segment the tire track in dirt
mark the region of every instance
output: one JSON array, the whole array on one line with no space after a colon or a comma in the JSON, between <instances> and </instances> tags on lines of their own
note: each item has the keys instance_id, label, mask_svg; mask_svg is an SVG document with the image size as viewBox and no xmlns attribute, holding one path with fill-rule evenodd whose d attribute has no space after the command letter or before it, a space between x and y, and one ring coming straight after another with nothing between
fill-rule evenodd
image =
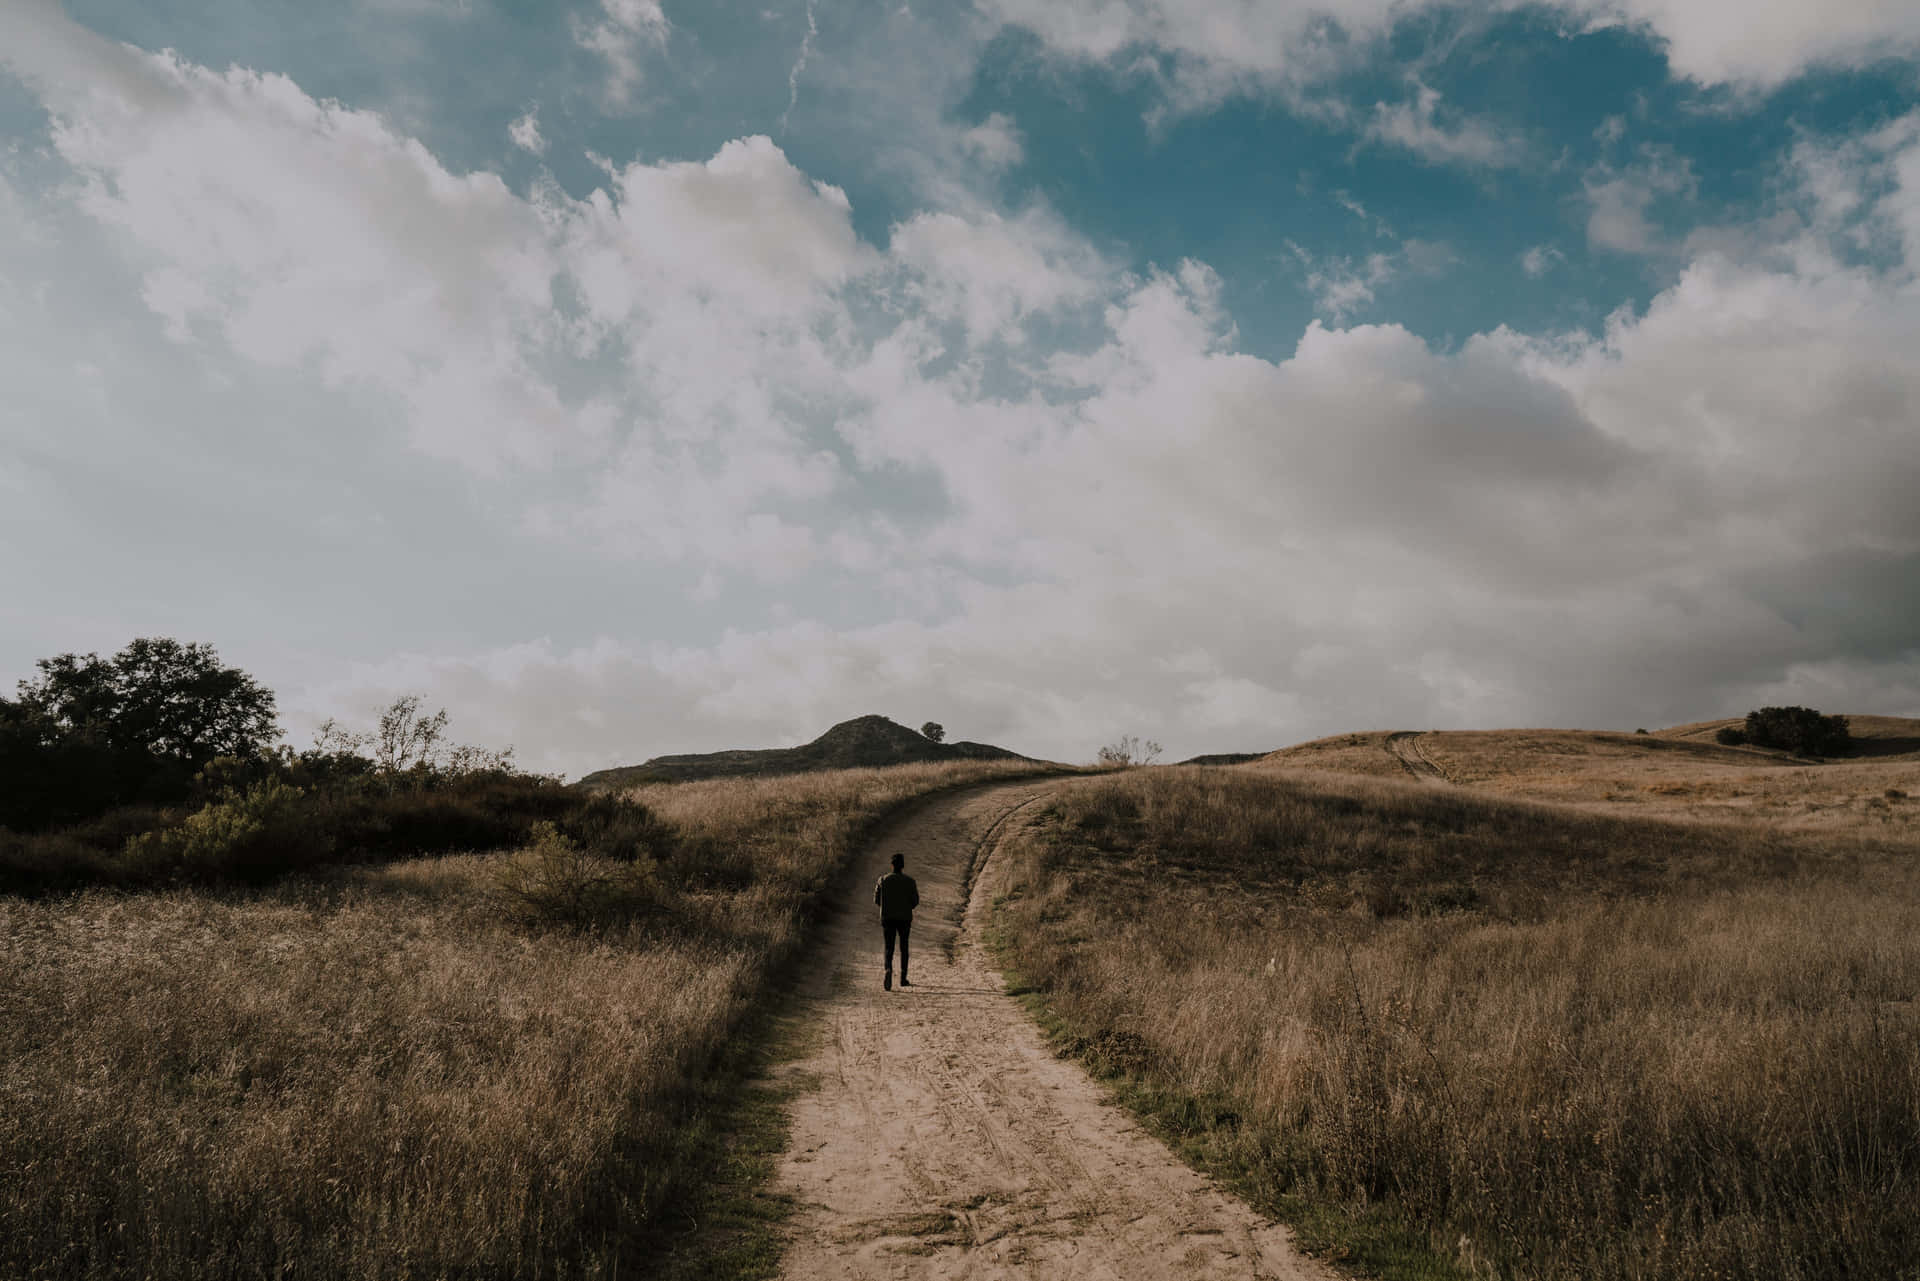
<instances>
[{"instance_id":1,"label":"tire track in dirt","mask_svg":"<svg viewBox=\"0 0 1920 1281\"><path fill-rule=\"evenodd\" d=\"M1384 744L1388 752L1396 758L1408 774L1425 781L1445 783L1450 781L1445 773L1432 759L1421 742L1427 731L1400 731L1389 734Z\"/></svg>"},{"instance_id":2,"label":"tire track in dirt","mask_svg":"<svg viewBox=\"0 0 1920 1281\"><path fill-rule=\"evenodd\" d=\"M1288 1232L1213 1187L1105 1099L1080 1069L1055 1057L983 954L977 931L997 884L992 849L1058 782L998 784L934 799L885 828L863 856L844 909L829 926L803 985L803 1015L821 1029L814 1051L785 1070L817 1085L795 1098L791 1141L776 1180L797 1202L783 1276L797 1281L831 1278L984 1281L1027 1277L1066 1281L1183 1277L1326 1281L1333 1273L1293 1249ZM914 924L912 987L881 990L881 936L870 902L870 885L897 850L919 883L923 904Z\"/></svg>"}]
</instances>

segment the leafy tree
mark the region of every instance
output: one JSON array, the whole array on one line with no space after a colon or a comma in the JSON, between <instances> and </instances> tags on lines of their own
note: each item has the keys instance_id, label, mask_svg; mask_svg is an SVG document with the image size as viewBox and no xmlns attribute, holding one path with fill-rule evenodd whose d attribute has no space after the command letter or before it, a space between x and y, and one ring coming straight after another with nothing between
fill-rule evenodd
<instances>
[{"instance_id":1,"label":"leafy tree","mask_svg":"<svg viewBox=\"0 0 1920 1281\"><path fill-rule=\"evenodd\" d=\"M945 734L944 727L938 723L930 721L922 725L920 732L933 743L940 743L944 740Z\"/></svg>"},{"instance_id":2,"label":"leafy tree","mask_svg":"<svg viewBox=\"0 0 1920 1281\"><path fill-rule=\"evenodd\" d=\"M1761 708L1747 713L1744 730L1745 741L1756 746L1774 748L1812 757L1829 757L1845 754L1852 745L1849 723L1844 715L1825 715L1813 709L1794 706Z\"/></svg>"},{"instance_id":3,"label":"leafy tree","mask_svg":"<svg viewBox=\"0 0 1920 1281\"><path fill-rule=\"evenodd\" d=\"M277 734L274 694L239 669L222 666L210 644L182 644L168 638L138 638L110 659L69 654L38 661L39 679L20 682L18 705L38 719L49 734L89 739L116 753L142 753L196 768L218 756L249 757L262 753Z\"/></svg>"},{"instance_id":4,"label":"leafy tree","mask_svg":"<svg viewBox=\"0 0 1920 1281\"><path fill-rule=\"evenodd\" d=\"M217 757L258 758L276 734L274 695L241 670L221 665L211 645L181 643L165 638L140 638L109 659L68 653L38 662L38 678L19 682L16 700L0 700L0 765L10 785L0 793L0 824L29 828L87 818L131 801L170 802L186 796L195 773Z\"/></svg>"}]
</instances>

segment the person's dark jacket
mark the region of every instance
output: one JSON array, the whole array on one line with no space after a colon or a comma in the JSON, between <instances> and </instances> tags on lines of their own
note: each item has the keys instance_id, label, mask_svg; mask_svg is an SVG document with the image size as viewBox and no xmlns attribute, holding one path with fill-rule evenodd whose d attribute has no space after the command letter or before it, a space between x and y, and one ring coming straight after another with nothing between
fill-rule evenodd
<instances>
[{"instance_id":1,"label":"person's dark jacket","mask_svg":"<svg viewBox=\"0 0 1920 1281\"><path fill-rule=\"evenodd\" d=\"M894 871L880 878L876 885L874 900L881 910L881 920L886 921L910 921L914 910L919 901L917 886L913 878L900 871Z\"/></svg>"}]
</instances>

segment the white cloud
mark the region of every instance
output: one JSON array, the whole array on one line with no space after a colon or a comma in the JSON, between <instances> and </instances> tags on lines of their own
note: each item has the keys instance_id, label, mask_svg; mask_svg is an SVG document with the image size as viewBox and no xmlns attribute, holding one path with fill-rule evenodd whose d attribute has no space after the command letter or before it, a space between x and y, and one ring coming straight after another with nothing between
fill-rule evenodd
<instances>
[{"instance_id":1,"label":"white cloud","mask_svg":"<svg viewBox=\"0 0 1920 1281\"><path fill-rule=\"evenodd\" d=\"M1382 33L1399 7L1395 0L1347 0L1339 5L1297 0L1252 5L1242 0L984 0L980 8L1000 22L1029 29L1057 54L1137 73L1143 71L1161 81L1175 111L1202 110L1237 92L1276 92L1319 81L1347 63L1351 49L1341 33L1364 40ZM1340 30L1327 30L1330 18Z\"/></svg>"},{"instance_id":2,"label":"white cloud","mask_svg":"<svg viewBox=\"0 0 1920 1281\"><path fill-rule=\"evenodd\" d=\"M1634 161L1622 167L1605 164L1595 165L1583 180L1584 193L1590 207L1586 232L1591 246L1645 256L1667 251L1673 247L1648 215L1661 199L1687 199L1697 187L1690 161L1665 147L1643 146Z\"/></svg>"},{"instance_id":3,"label":"white cloud","mask_svg":"<svg viewBox=\"0 0 1920 1281\"><path fill-rule=\"evenodd\" d=\"M1545 275L1565 259L1565 255L1554 245L1537 245L1529 248L1520 255L1520 262L1523 270L1527 276L1537 279Z\"/></svg>"},{"instance_id":4,"label":"white cloud","mask_svg":"<svg viewBox=\"0 0 1920 1281\"><path fill-rule=\"evenodd\" d=\"M1799 152L1793 236L1677 259L1674 284L1597 335L1482 334L1446 351L1393 324L1341 326L1399 272L1444 269L1440 245L1303 265L1327 313L1278 361L1240 352L1219 275L1201 262L1126 277L1050 214L942 206L902 219L884 247L860 240L844 192L803 172L768 138L735 139L701 162L610 164L603 188L583 198L455 172L378 116L310 98L288 79L140 54L88 36L49 8L0 18L0 53L48 103L67 184L6 225L54 226L77 210L133 263L162 357L272 371L279 386L368 399L403 424L414 450L514 481L486 491L504 527L533 523L561 565L611 546L686 567L690 596L639 596L624 625L574 624L604 640L472 644L470 653L391 660L287 694L309 718L418 688L453 709L463 737L518 744L530 764L576 770L668 750L798 741L868 709L1045 754L1082 758L1119 731L1152 734L1177 754L1267 746L1360 724L1657 723L1742 705L1753 691L1818 690L1822 704L1915 688L1920 544L1913 406L1920 403L1920 145L1911 122ZM63 429L112 417L151 423L134 396L83 412L95 389L36 344L36 288L0 292L10 383ZM1591 176L1596 241L1662 247L1649 202L1687 192L1686 166L1657 152ZM695 639L651 641L686 612L736 601L741 581L757 587ZM498 593L521 636L546 630L479 557L472 594ZM365 445L355 424L302 437L287 458ZM1864 228L1892 259L1863 267L1848 238ZM593 583L589 620L623 589Z\"/></svg>"},{"instance_id":5,"label":"white cloud","mask_svg":"<svg viewBox=\"0 0 1920 1281\"><path fill-rule=\"evenodd\" d=\"M600 0L601 14L597 19L576 22L574 40L580 47L607 60L607 76L602 93L608 104L616 109L629 105L643 78L642 58L665 47L673 30L658 0Z\"/></svg>"},{"instance_id":6,"label":"white cloud","mask_svg":"<svg viewBox=\"0 0 1920 1281\"><path fill-rule=\"evenodd\" d=\"M1001 112L992 112L986 120L963 131L959 136L960 146L990 172L1000 172L1018 166L1024 157L1024 144L1022 134L1011 117Z\"/></svg>"},{"instance_id":7,"label":"white cloud","mask_svg":"<svg viewBox=\"0 0 1920 1281\"><path fill-rule=\"evenodd\" d=\"M1460 263L1460 258L1449 243L1410 237L1403 242L1400 251L1408 269L1419 275L1432 277L1444 274Z\"/></svg>"},{"instance_id":8,"label":"white cloud","mask_svg":"<svg viewBox=\"0 0 1920 1281\"><path fill-rule=\"evenodd\" d=\"M780 129L783 135L787 130L792 113L798 102L800 80L811 57L818 30L814 0L808 0L805 9L806 29L788 74L789 100L780 120Z\"/></svg>"},{"instance_id":9,"label":"white cloud","mask_svg":"<svg viewBox=\"0 0 1920 1281\"><path fill-rule=\"evenodd\" d=\"M983 0L982 8L999 21L1031 30L1055 54L1136 74L1143 71L1164 83L1170 106L1181 111L1204 109L1237 92L1290 92L1326 80L1361 56L1397 23L1442 5L1443 0L1280 0L1260 4L1226 0ZM1835 0L1817 5L1796 0L1557 0L1489 0L1471 7L1488 14L1533 7L1566 15L1579 25L1629 27L1661 41L1674 74L1707 84L1766 90L1816 67L1856 67L1920 53L1920 6L1877 0ZM1424 136L1418 117L1394 114L1388 126Z\"/></svg>"},{"instance_id":10,"label":"white cloud","mask_svg":"<svg viewBox=\"0 0 1920 1281\"><path fill-rule=\"evenodd\" d=\"M1773 87L1814 67L1862 67L1883 59L1920 54L1920 6L1877 0L1823 0L1818 5L1795 0L1595 0L1568 0L1564 7L1591 21L1640 27L1665 41L1665 52L1674 73L1708 84L1726 83L1763 89Z\"/></svg>"},{"instance_id":11,"label":"white cloud","mask_svg":"<svg viewBox=\"0 0 1920 1281\"><path fill-rule=\"evenodd\" d=\"M1527 150L1522 139L1486 121L1467 118L1448 124L1438 119L1440 93L1416 81L1414 100L1391 105L1377 101L1363 135L1368 139L1407 148L1430 163L1486 168L1509 167L1523 162Z\"/></svg>"},{"instance_id":12,"label":"white cloud","mask_svg":"<svg viewBox=\"0 0 1920 1281\"><path fill-rule=\"evenodd\" d=\"M509 126L509 136L514 145L536 156L544 155L547 143L539 128L537 107L530 107L523 115L515 119Z\"/></svg>"},{"instance_id":13,"label":"white cloud","mask_svg":"<svg viewBox=\"0 0 1920 1281\"><path fill-rule=\"evenodd\" d=\"M1012 337L1011 328L1027 317L1092 301L1109 272L1080 240L1044 210L1035 209L1010 220L991 213L970 219L947 213L920 213L892 231L890 256L911 273L907 288L933 319L961 321L972 345Z\"/></svg>"},{"instance_id":14,"label":"white cloud","mask_svg":"<svg viewBox=\"0 0 1920 1281\"><path fill-rule=\"evenodd\" d=\"M1460 262L1457 254L1449 243L1408 237L1396 250L1355 257L1338 255L1317 257L1291 241L1287 248L1302 265L1305 284L1322 316L1340 323L1374 305L1377 290L1407 272L1426 277L1442 276Z\"/></svg>"}]
</instances>

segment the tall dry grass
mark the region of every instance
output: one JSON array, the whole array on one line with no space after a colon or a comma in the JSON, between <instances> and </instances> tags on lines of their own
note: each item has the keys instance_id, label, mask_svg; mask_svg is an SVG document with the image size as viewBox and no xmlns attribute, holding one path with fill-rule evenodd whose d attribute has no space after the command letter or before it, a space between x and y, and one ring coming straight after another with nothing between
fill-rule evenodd
<instances>
[{"instance_id":1,"label":"tall dry grass","mask_svg":"<svg viewBox=\"0 0 1920 1281\"><path fill-rule=\"evenodd\" d=\"M1195 1103L1188 1117L1262 1195L1387 1212L1473 1275L1536 1277L1747 1278L1915 1277L1920 1253L1920 894L1911 842L1613 819L1408 784L1292 778L1251 771L1162 770L1081 783L1058 797L1053 821L1013 847L1002 929L1008 963L1040 990L1077 1049L1099 1065Z\"/></svg>"},{"instance_id":2,"label":"tall dry grass","mask_svg":"<svg viewBox=\"0 0 1920 1281\"><path fill-rule=\"evenodd\" d=\"M651 789L646 800L676 831L675 851L648 871L669 908L598 928L527 928L525 902L501 896L520 855L506 851L329 871L257 891L185 889L135 895L93 891L61 899L0 899L0 1273L24 1277L572 1277L644 1272L651 1233L712 1160L712 1119L723 1102L703 1081L792 958L822 894L872 821L914 795L1010 772L1001 765L968 763Z\"/></svg>"}]
</instances>

